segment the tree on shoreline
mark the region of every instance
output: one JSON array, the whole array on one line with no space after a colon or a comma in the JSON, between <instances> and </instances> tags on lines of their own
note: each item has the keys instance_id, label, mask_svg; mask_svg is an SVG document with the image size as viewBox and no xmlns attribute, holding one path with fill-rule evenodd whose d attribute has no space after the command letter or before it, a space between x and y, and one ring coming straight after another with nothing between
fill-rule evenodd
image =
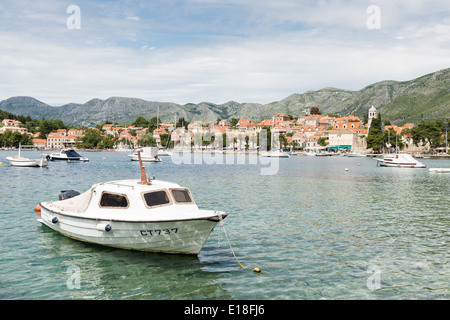
<instances>
[{"instance_id":1,"label":"tree on shoreline","mask_svg":"<svg viewBox=\"0 0 450 320\"><path fill-rule=\"evenodd\" d=\"M381 129L381 121L380 117L372 119L371 126L370 126L367 138L366 139L367 144L367 148L377 152L381 151L381 150L383 143L383 133Z\"/></svg>"}]
</instances>

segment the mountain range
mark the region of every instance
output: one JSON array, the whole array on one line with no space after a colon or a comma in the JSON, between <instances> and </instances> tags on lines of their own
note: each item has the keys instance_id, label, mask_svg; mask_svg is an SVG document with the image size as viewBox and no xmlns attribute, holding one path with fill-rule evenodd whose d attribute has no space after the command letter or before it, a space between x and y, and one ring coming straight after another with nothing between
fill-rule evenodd
<instances>
[{"instance_id":1,"label":"mountain range","mask_svg":"<svg viewBox=\"0 0 450 320\"><path fill-rule=\"evenodd\" d=\"M445 69L408 81L383 81L372 84L358 91L353 91L334 88L326 88L316 91L308 91L302 94L293 94L282 100L268 104L252 103L240 103L232 101L222 104L204 102L197 104L190 103L182 105L169 102L148 101L137 98L113 97L103 100L95 98L83 104L71 103L59 107L51 106L31 97L21 96L9 98L0 102L0 109L18 115L27 115L36 119L62 119L67 125L82 126L92 126L109 121L113 123L130 124L139 116L150 119L158 114L162 122L171 122L182 117L189 121L211 122L218 119L245 118L257 121L270 118L275 114L283 113L295 116L301 116L312 107L318 107L323 114L338 114L342 116L353 114L363 117L371 106L375 106L381 114L384 120L389 120L394 123L405 122L417 123L424 120L450 119L450 69Z\"/></svg>"}]
</instances>

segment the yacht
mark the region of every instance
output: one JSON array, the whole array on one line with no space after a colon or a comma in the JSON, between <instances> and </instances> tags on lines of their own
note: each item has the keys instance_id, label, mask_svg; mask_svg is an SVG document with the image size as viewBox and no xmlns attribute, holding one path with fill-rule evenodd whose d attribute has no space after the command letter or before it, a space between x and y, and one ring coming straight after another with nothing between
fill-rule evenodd
<instances>
[{"instance_id":1,"label":"yacht","mask_svg":"<svg viewBox=\"0 0 450 320\"><path fill-rule=\"evenodd\" d=\"M59 153L52 153L48 155L47 154L47 159L52 161L54 160L69 161L80 161L85 162L89 161L89 159L79 154L75 149L71 148L64 148L66 149L62 149Z\"/></svg>"},{"instance_id":2,"label":"yacht","mask_svg":"<svg viewBox=\"0 0 450 320\"><path fill-rule=\"evenodd\" d=\"M396 153L398 154L391 154L385 155L382 159L378 158L374 159L377 161L377 166L393 167L414 168L426 168L426 165L418 161L408 154L400 154Z\"/></svg>"}]
</instances>

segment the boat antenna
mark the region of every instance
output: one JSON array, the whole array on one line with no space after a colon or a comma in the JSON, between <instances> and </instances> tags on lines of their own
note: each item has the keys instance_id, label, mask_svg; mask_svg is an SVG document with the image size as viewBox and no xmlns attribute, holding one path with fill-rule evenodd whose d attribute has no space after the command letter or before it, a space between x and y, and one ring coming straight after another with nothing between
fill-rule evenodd
<instances>
[{"instance_id":1,"label":"boat antenna","mask_svg":"<svg viewBox=\"0 0 450 320\"><path fill-rule=\"evenodd\" d=\"M141 171L141 181L137 183L140 184L147 185L151 185L151 180L149 179L147 180L144 166L143 165L141 155L142 150L138 150L137 152L139 161L139 163Z\"/></svg>"}]
</instances>

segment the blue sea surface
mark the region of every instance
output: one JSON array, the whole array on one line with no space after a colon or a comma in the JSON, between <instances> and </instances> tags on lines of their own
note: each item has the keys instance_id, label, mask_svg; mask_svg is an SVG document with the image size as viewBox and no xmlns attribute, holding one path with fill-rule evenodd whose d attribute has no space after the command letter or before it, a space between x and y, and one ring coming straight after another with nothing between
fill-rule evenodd
<instances>
[{"instance_id":1,"label":"blue sea surface","mask_svg":"<svg viewBox=\"0 0 450 320\"><path fill-rule=\"evenodd\" d=\"M147 174L158 179L175 182L190 189L199 208L227 211L224 228L217 226L198 256L171 255L130 251L105 247L69 239L38 223L34 207L41 201L57 200L60 190L73 189L82 192L95 183L121 179L140 178L139 165L120 152L83 152L91 161L83 163L50 162L47 168L12 168L5 159L16 151L0 151L0 299L53 300L88 299L127 299L180 300L212 299L227 300L406 299L450 299L450 174L429 173L428 169L378 168L374 159L366 158L292 156L288 159L277 159L271 174L262 174L268 165L255 155L215 155L214 161L201 154L189 156L192 161L174 161L169 157L163 157L163 162L146 164ZM450 167L450 160L420 159L429 167ZM22 151L23 157L41 157L37 151ZM262 273L253 273L252 268L260 268ZM236 261L233 252L244 268Z\"/></svg>"}]
</instances>

